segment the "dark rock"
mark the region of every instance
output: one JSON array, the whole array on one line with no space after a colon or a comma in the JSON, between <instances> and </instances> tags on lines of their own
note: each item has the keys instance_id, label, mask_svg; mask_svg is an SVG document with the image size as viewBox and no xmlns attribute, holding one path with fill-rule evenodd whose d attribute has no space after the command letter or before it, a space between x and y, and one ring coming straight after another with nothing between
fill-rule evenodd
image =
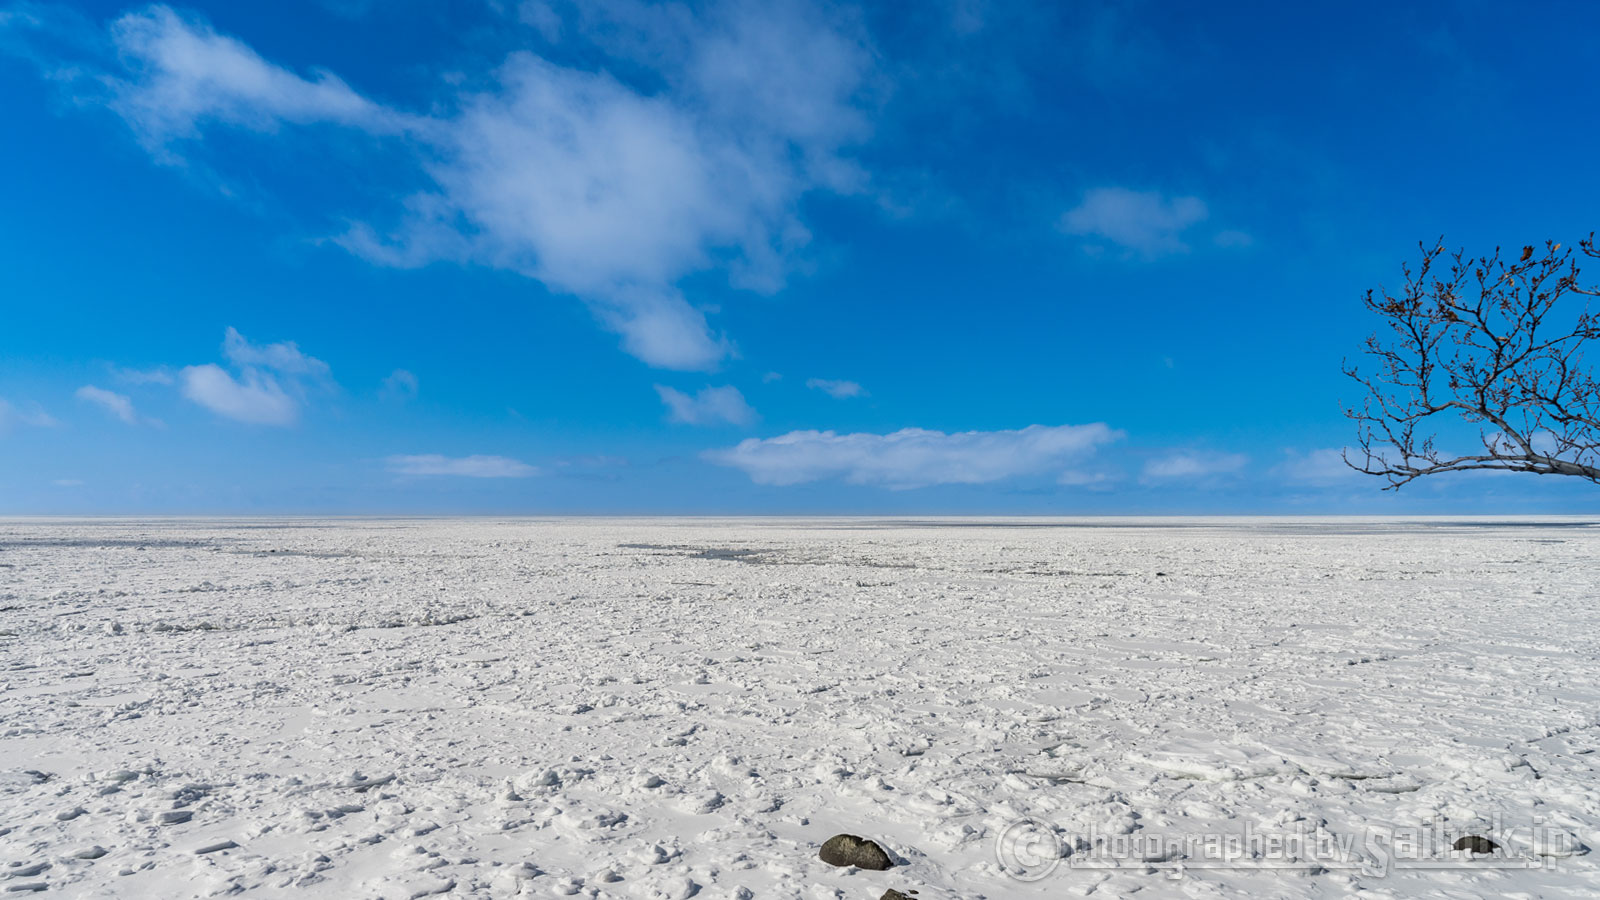
<instances>
[{"instance_id":1,"label":"dark rock","mask_svg":"<svg viewBox=\"0 0 1600 900\"><path fill-rule=\"evenodd\" d=\"M854 835L840 834L829 839L822 845L819 855L824 862L836 866L853 866L864 869L875 870L886 870L892 867L893 863L885 851L877 843Z\"/></svg>"},{"instance_id":2,"label":"dark rock","mask_svg":"<svg viewBox=\"0 0 1600 900\"><path fill-rule=\"evenodd\" d=\"M1475 854L1489 854L1499 848L1498 844L1486 837L1474 835L1469 835L1457 839L1451 849L1458 851L1465 851Z\"/></svg>"},{"instance_id":3,"label":"dark rock","mask_svg":"<svg viewBox=\"0 0 1600 900\"><path fill-rule=\"evenodd\" d=\"M880 900L913 900L910 896L897 890L890 889L883 894Z\"/></svg>"}]
</instances>

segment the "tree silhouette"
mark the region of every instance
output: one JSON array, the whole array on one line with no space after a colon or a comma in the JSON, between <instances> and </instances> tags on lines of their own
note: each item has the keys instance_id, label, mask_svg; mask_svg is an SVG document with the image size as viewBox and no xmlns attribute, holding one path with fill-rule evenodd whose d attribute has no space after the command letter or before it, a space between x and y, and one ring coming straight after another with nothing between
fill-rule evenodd
<instances>
[{"instance_id":1,"label":"tree silhouette","mask_svg":"<svg viewBox=\"0 0 1600 900\"><path fill-rule=\"evenodd\" d=\"M1346 362L1344 372L1365 387L1368 394L1359 408L1345 407L1345 414L1357 423L1359 455L1345 450L1345 462L1358 471L1385 478L1394 490L1424 475L1480 469L1574 476L1600 484L1600 386L1582 358L1586 344L1600 337L1600 316L1590 311L1588 297L1600 296L1600 286L1580 284L1579 258L1600 258L1593 232L1575 250L1547 241L1542 255L1528 245L1514 262L1501 259L1501 251L1472 260L1460 250L1448 255L1440 242L1432 250L1421 244L1422 262L1415 270L1405 265L1405 289L1397 295L1382 289L1365 293L1365 307L1383 319L1389 333L1373 333L1365 342L1365 355L1376 358L1376 373L1365 374ZM1442 447L1437 426L1454 419L1477 425L1479 447Z\"/></svg>"}]
</instances>

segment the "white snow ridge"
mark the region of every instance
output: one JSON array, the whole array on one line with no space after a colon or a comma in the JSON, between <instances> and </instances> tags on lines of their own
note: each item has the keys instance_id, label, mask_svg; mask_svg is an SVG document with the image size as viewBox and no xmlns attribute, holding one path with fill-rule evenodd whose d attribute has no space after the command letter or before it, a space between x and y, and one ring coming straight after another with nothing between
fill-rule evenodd
<instances>
[{"instance_id":1,"label":"white snow ridge","mask_svg":"<svg viewBox=\"0 0 1600 900\"><path fill-rule=\"evenodd\" d=\"M1571 520L1456 523L1373 520L290 520L0 521L0 891L72 897L309 897L878 898L891 888L923 900L1034 897L1445 898L1594 896L1600 889L1600 634L1600 530ZM886 871L831 867L817 858L821 842L842 832L875 840L896 864Z\"/></svg>"}]
</instances>

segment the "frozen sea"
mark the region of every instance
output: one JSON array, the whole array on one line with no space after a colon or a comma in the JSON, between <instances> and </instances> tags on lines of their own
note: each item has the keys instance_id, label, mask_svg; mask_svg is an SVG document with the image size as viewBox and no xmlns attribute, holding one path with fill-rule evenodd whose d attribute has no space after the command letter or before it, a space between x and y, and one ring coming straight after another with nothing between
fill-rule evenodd
<instances>
[{"instance_id":1,"label":"frozen sea","mask_svg":"<svg viewBox=\"0 0 1600 900\"><path fill-rule=\"evenodd\" d=\"M1600 895L1600 716L1600 527L1585 519L1224 519L408 519L0 520L0 890L75 897L386 897L876 898L892 887L924 900L1029 897L1578 897ZM840 831L877 839L899 863L887 872L832 868L816 859L819 844ZM1464 835L1495 842L1487 856L1450 849Z\"/></svg>"}]
</instances>

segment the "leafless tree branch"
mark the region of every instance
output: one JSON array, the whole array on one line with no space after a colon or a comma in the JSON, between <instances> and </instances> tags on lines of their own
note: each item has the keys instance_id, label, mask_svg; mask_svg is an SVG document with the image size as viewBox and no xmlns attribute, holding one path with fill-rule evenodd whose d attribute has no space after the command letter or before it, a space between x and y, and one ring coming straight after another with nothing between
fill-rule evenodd
<instances>
[{"instance_id":1,"label":"leafless tree branch","mask_svg":"<svg viewBox=\"0 0 1600 900\"><path fill-rule=\"evenodd\" d=\"M1377 362L1367 374L1346 362L1344 372L1365 387L1367 395L1359 407L1345 407L1345 414L1357 423L1359 456L1346 450L1345 463L1356 470L1388 480L1387 489L1396 489L1422 476L1454 471L1493 470L1574 476L1600 484L1600 385L1582 360L1585 344L1600 337L1600 316L1590 310L1588 298L1600 296L1600 286L1580 284L1579 257L1600 257L1593 232L1575 250L1547 241L1542 255L1528 245L1514 262L1502 259L1500 250L1476 259L1423 244L1418 268L1404 267L1405 285L1401 292L1367 291L1365 307L1385 321L1388 331L1367 337L1364 353ZM1480 449L1464 453L1443 451L1436 443L1441 416L1478 425ZM1583 304L1574 312L1572 301L1555 308L1567 296Z\"/></svg>"}]
</instances>

